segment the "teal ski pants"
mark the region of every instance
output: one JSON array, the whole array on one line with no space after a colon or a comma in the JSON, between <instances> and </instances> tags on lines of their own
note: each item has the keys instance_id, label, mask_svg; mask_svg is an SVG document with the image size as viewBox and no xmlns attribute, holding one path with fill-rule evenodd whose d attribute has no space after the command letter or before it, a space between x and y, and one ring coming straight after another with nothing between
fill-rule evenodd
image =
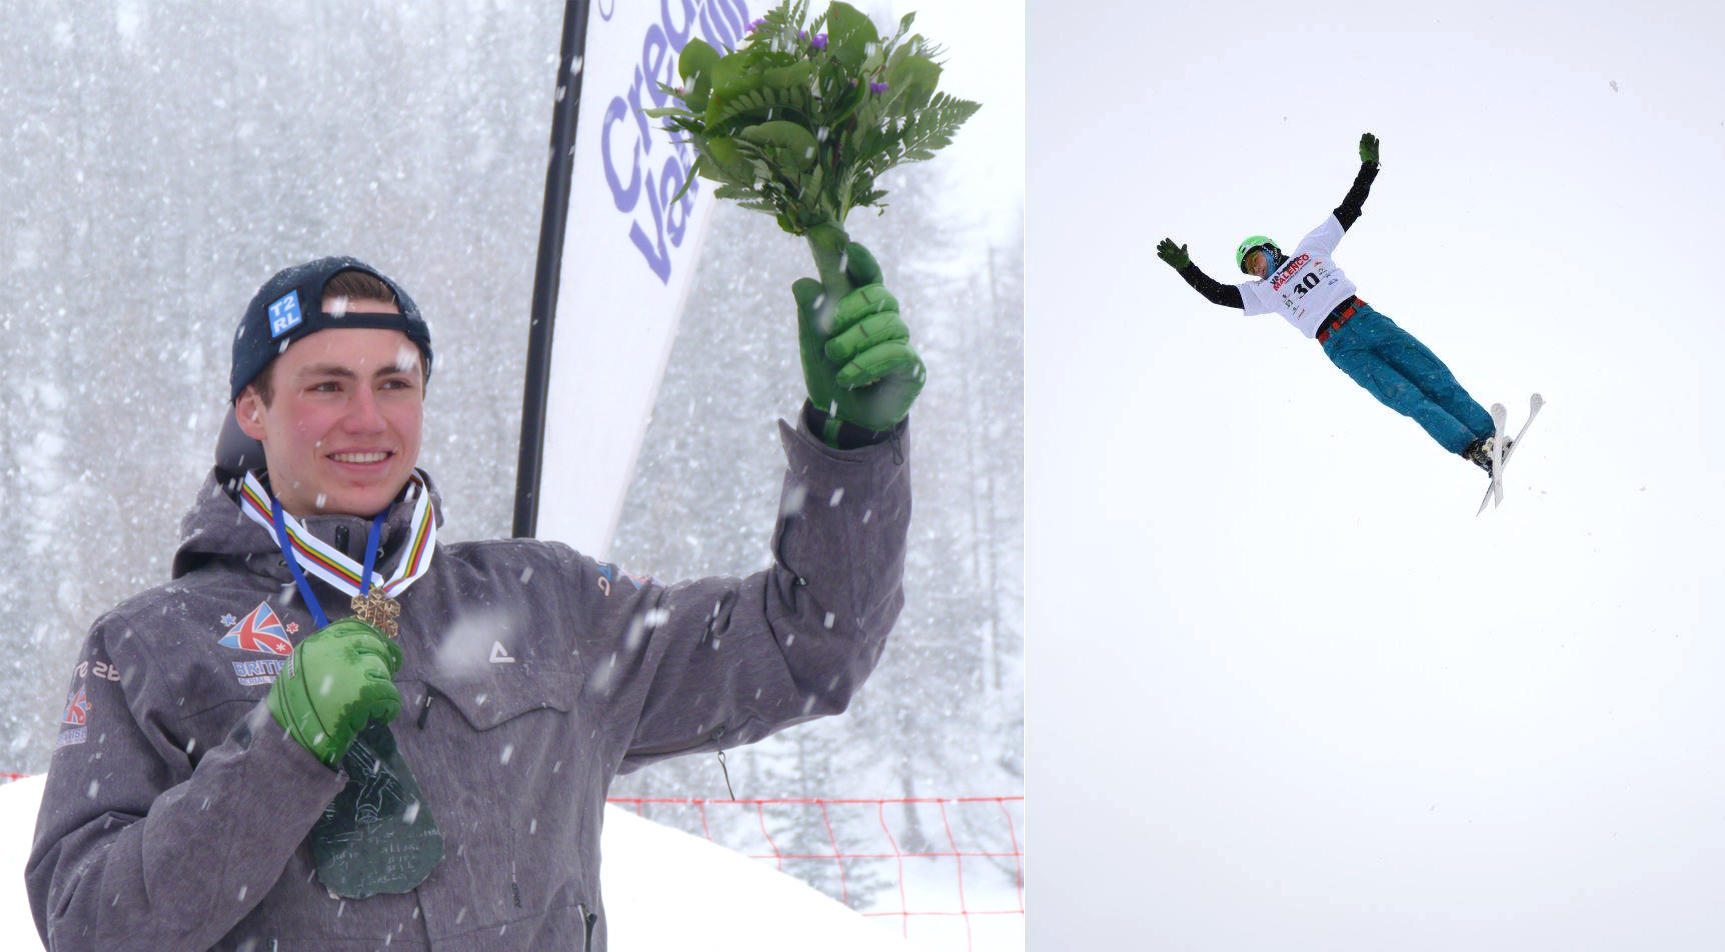
<instances>
[{"instance_id":1,"label":"teal ski pants","mask_svg":"<svg viewBox=\"0 0 1725 952\"><path fill-rule=\"evenodd\" d=\"M1493 435L1494 429L1490 414L1461 387L1451 372L1432 351L1385 316L1366 305L1333 332L1322 346L1327 357L1341 370L1388 407L1414 420L1447 451L1460 454L1473 440Z\"/></svg>"}]
</instances>

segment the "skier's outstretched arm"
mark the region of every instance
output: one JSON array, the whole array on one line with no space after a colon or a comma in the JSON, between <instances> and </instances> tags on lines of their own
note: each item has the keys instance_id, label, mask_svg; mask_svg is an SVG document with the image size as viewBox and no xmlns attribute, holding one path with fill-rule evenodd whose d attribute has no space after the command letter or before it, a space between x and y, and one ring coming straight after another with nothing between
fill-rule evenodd
<instances>
[{"instance_id":1,"label":"skier's outstretched arm","mask_svg":"<svg viewBox=\"0 0 1725 952\"><path fill-rule=\"evenodd\" d=\"M1359 146L1359 152L1362 164L1350 189L1339 206L1333 212L1345 232L1356 221L1362 212L1362 207L1378 171L1379 141L1376 136L1369 132L1362 135Z\"/></svg>"},{"instance_id":2,"label":"skier's outstretched arm","mask_svg":"<svg viewBox=\"0 0 1725 952\"><path fill-rule=\"evenodd\" d=\"M1176 246L1171 239L1165 238L1157 245L1158 256L1175 269L1187 283L1214 304L1244 309L1244 301L1238 287L1220 283L1204 273L1191 261L1185 245Z\"/></svg>"}]
</instances>

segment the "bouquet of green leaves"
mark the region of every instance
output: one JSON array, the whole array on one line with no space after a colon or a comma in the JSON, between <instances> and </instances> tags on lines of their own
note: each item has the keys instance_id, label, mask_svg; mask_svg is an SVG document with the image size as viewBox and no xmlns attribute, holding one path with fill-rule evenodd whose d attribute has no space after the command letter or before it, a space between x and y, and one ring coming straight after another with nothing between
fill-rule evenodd
<instances>
[{"instance_id":1,"label":"bouquet of green leaves","mask_svg":"<svg viewBox=\"0 0 1725 952\"><path fill-rule=\"evenodd\" d=\"M899 163L929 159L980 105L937 92L940 50L919 35L907 35L915 14L904 15L894 36L883 39L868 16L837 0L809 24L807 0L786 0L755 22L738 50L725 55L698 38L687 42L678 62L682 88L660 87L684 104L646 111L673 132L684 132L698 155L692 172L719 184L714 195L775 216L782 229L807 238L828 292L842 294L851 287L843 268L846 215L855 206L880 206L886 192L876 186L881 175Z\"/></svg>"}]
</instances>

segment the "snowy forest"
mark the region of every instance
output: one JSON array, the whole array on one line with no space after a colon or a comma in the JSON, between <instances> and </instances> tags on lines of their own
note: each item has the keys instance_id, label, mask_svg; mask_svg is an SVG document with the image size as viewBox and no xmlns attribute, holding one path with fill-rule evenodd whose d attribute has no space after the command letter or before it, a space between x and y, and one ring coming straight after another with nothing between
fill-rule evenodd
<instances>
[{"instance_id":1,"label":"snowy forest","mask_svg":"<svg viewBox=\"0 0 1725 952\"><path fill-rule=\"evenodd\" d=\"M471 0L237 0L217 5L145 0L60 0L9 5L0 23L0 169L0 343L7 357L0 394L0 625L3 771L44 771L74 657L92 621L122 598L166 580L182 514L208 470L225 402L231 328L256 288L279 268L325 254L352 253L392 275L412 293L432 325L439 367L428 388L422 466L439 481L449 541L509 535L524 360L562 4ZM736 797L945 797L1022 794L1022 239L978 245L942 201L949 170L938 160L894 173L885 215L859 212L849 230L879 256L930 372L913 420L915 506L904 612L879 668L846 716L803 726L727 756ZM671 578L753 572L765 566L782 465L774 419L793 416L802 399L790 282L813 271L803 244L757 213L720 207L713 221L610 556L630 571ZM614 796L727 797L719 764L710 756L668 762L619 780ZM831 890L814 864L801 875Z\"/></svg>"}]
</instances>

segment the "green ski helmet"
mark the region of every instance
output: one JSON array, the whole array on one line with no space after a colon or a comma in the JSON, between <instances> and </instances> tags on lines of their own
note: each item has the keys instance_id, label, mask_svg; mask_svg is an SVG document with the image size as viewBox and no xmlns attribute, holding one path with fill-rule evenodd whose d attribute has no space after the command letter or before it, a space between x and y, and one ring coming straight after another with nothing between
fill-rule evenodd
<instances>
[{"instance_id":1,"label":"green ski helmet","mask_svg":"<svg viewBox=\"0 0 1725 952\"><path fill-rule=\"evenodd\" d=\"M1252 250L1259 248L1267 248L1274 252L1274 257L1279 258L1283 256L1281 249L1273 240L1266 236L1260 235L1254 235L1243 240L1239 245L1236 252L1236 260L1237 266L1242 273L1251 274L1247 270L1244 263L1247 256Z\"/></svg>"}]
</instances>

